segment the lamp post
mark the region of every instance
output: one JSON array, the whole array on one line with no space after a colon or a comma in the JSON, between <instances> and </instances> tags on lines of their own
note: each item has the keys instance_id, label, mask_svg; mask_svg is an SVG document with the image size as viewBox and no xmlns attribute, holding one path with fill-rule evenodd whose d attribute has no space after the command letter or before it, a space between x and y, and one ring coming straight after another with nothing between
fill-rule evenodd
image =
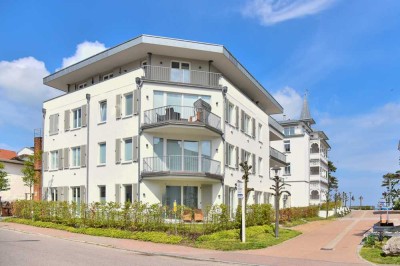
<instances>
[{"instance_id":1,"label":"lamp post","mask_svg":"<svg viewBox=\"0 0 400 266\"><path fill-rule=\"evenodd\" d=\"M279 236L279 206L280 196L284 193L288 193L286 194L291 195L289 191L283 190L285 185L283 181L279 176L281 168L276 166L271 169L274 171L274 177L271 179L275 182L274 183L271 188L274 192L275 200L275 237L278 238Z\"/></svg>"},{"instance_id":2,"label":"lamp post","mask_svg":"<svg viewBox=\"0 0 400 266\"><path fill-rule=\"evenodd\" d=\"M351 197L352 192L349 192L349 196L350 194L349 199L349 209L351 209L351 205L352 195Z\"/></svg>"}]
</instances>

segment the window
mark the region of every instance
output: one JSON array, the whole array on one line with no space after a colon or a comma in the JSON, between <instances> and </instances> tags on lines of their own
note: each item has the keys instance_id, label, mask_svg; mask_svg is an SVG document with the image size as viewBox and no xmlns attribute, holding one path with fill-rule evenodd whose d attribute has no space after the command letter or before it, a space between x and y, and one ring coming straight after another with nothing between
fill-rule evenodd
<instances>
[{"instance_id":1,"label":"window","mask_svg":"<svg viewBox=\"0 0 400 266\"><path fill-rule=\"evenodd\" d=\"M58 201L58 193L57 188L50 188L51 200L52 201Z\"/></svg>"},{"instance_id":2,"label":"window","mask_svg":"<svg viewBox=\"0 0 400 266\"><path fill-rule=\"evenodd\" d=\"M285 136L295 135L295 127L286 127L285 126L284 131Z\"/></svg>"},{"instance_id":3,"label":"window","mask_svg":"<svg viewBox=\"0 0 400 266\"><path fill-rule=\"evenodd\" d=\"M132 138L127 138L129 139L124 139L124 161L129 162L127 161L132 161L132 150L133 152Z\"/></svg>"},{"instance_id":4,"label":"window","mask_svg":"<svg viewBox=\"0 0 400 266\"><path fill-rule=\"evenodd\" d=\"M80 187L72 187L72 202L80 203L81 201L81 196Z\"/></svg>"},{"instance_id":5,"label":"window","mask_svg":"<svg viewBox=\"0 0 400 266\"><path fill-rule=\"evenodd\" d=\"M71 157L72 155L72 160L71 164L72 162L72 167L80 167L81 161L81 152L80 147L74 147L72 148L71 149L72 153Z\"/></svg>"},{"instance_id":6,"label":"window","mask_svg":"<svg viewBox=\"0 0 400 266\"><path fill-rule=\"evenodd\" d=\"M79 109L72 110L73 116L73 128L80 128L82 125L82 112L81 108L77 108Z\"/></svg>"},{"instance_id":7,"label":"window","mask_svg":"<svg viewBox=\"0 0 400 266\"><path fill-rule=\"evenodd\" d=\"M103 81L105 81L109 79L113 78L113 73L110 73L103 76Z\"/></svg>"},{"instance_id":8,"label":"window","mask_svg":"<svg viewBox=\"0 0 400 266\"><path fill-rule=\"evenodd\" d=\"M262 176L263 167L262 166L262 162L263 160L260 156L258 159L258 172L259 176Z\"/></svg>"},{"instance_id":9,"label":"window","mask_svg":"<svg viewBox=\"0 0 400 266\"><path fill-rule=\"evenodd\" d=\"M291 166L289 163L286 167L285 165L284 171L284 175L291 175Z\"/></svg>"},{"instance_id":10,"label":"window","mask_svg":"<svg viewBox=\"0 0 400 266\"><path fill-rule=\"evenodd\" d=\"M105 203L106 201L106 186L99 186L99 191L100 201L101 203Z\"/></svg>"},{"instance_id":11,"label":"window","mask_svg":"<svg viewBox=\"0 0 400 266\"><path fill-rule=\"evenodd\" d=\"M106 163L106 143L99 143L99 164L101 165L105 165Z\"/></svg>"},{"instance_id":12,"label":"window","mask_svg":"<svg viewBox=\"0 0 400 266\"><path fill-rule=\"evenodd\" d=\"M106 122L107 118L107 101L103 101L99 103L100 111L100 122Z\"/></svg>"},{"instance_id":13,"label":"window","mask_svg":"<svg viewBox=\"0 0 400 266\"><path fill-rule=\"evenodd\" d=\"M171 63L170 80L174 82L179 82L190 83L190 64L188 63L173 61Z\"/></svg>"},{"instance_id":14,"label":"window","mask_svg":"<svg viewBox=\"0 0 400 266\"><path fill-rule=\"evenodd\" d=\"M85 82L86 83L79 84L77 90L79 90L87 87L87 83Z\"/></svg>"},{"instance_id":15,"label":"window","mask_svg":"<svg viewBox=\"0 0 400 266\"><path fill-rule=\"evenodd\" d=\"M235 148L233 145L229 144L228 151L228 162L229 166L233 167L235 162L234 152L234 148Z\"/></svg>"},{"instance_id":16,"label":"window","mask_svg":"<svg viewBox=\"0 0 400 266\"><path fill-rule=\"evenodd\" d=\"M259 141L262 142L262 124L259 123L258 126L258 132L257 133Z\"/></svg>"},{"instance_id":17,"label":"window","mask_svg":"<svg viewBox=\"0 0 400 266\"><path fill-rule=\"evenodd\" d=\"M235 119L234 114L234 105L231 103L229 103L228 108L228 123L232 125Z\"/></svg>"},{"instance_id":18,"label":"window","mask_svg":"<svg viewBox=\"0 0 400 266\"><path fill-rule=\"evenodd\" d=\"M290 152L291 150L290 144L290 140L285 140L284 143L284 151L286 152Z\"/></svg>"},{"instance_id":19,"label":"window","mask_svg":"<svg viewBox=\"0 0 400 266\"><path fill-rule=\"evenodd\" d=\"M58 169L58 152L57 150L55 151L51 151L50 154L50 170L54 170Z\"/></svg>"},{"instance_id":20,"label":"window","mask_svg":"<svg viewBox=\"0 0 400 266\"><path fill-rule=\"evenodd\" d=\"M132 191L132 185L126 185L124 186L125 190L125 202L131 202L131 203L133 202Z\"/></svg>"},{"instance_id":21,"label":"window","mask_svg":"<svg viewBox=\"0 0 400 266\"><path fill-rule=\"evenodd\" d=\"M133 94L131 93L124 95L125 105L125 113L124 111L125 116L131 116L133 113Z\"/></svg>"},{"instance_id":22,"label":"window","mask_svg":"<svg viewBox=\"0 0 400 266\"><path fill-rule=\"evenodd\" d=\"M250 116L249 116L246 114L245 113L244 120L244 132L250 135L251 133L251 120Z\"/></svg>"}]
</instances>

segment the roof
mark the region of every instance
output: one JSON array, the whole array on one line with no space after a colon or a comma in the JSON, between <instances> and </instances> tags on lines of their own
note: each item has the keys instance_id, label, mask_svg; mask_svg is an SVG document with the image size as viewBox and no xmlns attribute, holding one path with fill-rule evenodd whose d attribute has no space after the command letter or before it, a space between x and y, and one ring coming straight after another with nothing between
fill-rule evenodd
<instances>
[{"instance_id":1,"label":"roof","mask_svg":"<svg viewBox=\"0 0 400 266\"><path fill-rule=\"evenodd\" d=\"M258 101L264 111L269 114L278 114L283 112L283 108L276 100L246 69L225 47L221 45L155 36L145 35L141 35L135 38L104 51L52 74L43 79L44 84L66 92L69 84L74 84L87 78L108 71L116 66L121 66L140 59L146 58L148 53L198 60L213 61L213 64L217 69L222 70L222 74L252 100Z\"/></svg>"},{"instance_id":2,"label":"roof","mask_svg":"<svg viewBox=\"0 0 400 266\"><path fill-rule=\"evenodd\" d=\"M307 95L305 94L304 96L302 110L301 109L300 119L298 119L302 121L309 122L311 124L315 124L315 122L313 118L311 116L307 99Z\"/></svg>"},{"instance_id":3,"label":"roof","mask_svg":"<svg viewBox=\"0 0 400 266\"><path fill-rule=\"evenodd\" d=\"M7 159L9 160L17 156L17 153L14 151L2 149L0 149L0 159Z\"/></svg>"},{"instance_id":4,"label":"roof","mask_svg":"<svg viewBox=\"0 0 400 266\"><path fill-rule=\"evenodd\" d=\"M9 163L23 165L24 163L24 161L13 159L4 159L0 158L0 162L3 163Z\"/></svg>"}]
</instances>

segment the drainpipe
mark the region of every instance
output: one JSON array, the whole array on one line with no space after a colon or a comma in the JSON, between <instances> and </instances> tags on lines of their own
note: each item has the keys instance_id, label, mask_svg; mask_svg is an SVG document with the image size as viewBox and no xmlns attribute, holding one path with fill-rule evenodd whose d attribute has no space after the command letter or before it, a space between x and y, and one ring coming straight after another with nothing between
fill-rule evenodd
<instances>
[{"instance_id":1,"label":"drainpipe","mask_svg":"<svg viewBox=\"0 0 400 266\"><path fill-rule=\"evenodd\" d=\"M138 144L138 159L137 186L137 198L140 203L140 192L141 174L141 167L140 169L141 164L140 147L142 131L141 128L141 90L140 90L143 85L143 80L138 77L137 76L135 80L138 91L138 139L137 146ZM151 61L151 53L149 53L149 57Z\"/></svg>"},{"instance_id":2,"label":"drainpipe","mask_svg":"<svg viewBox=\"0 0 400 266\"><path fill-rule=\"evenodd\" d=\"M42 115L43 119L42 124L43 129L42 134L42 145L41 150L42 148L42 152L41 156L43 155L44 149L44 145L45 137L44 139L45 123L46 109L44 108L42 108ZM43 183L44 177L44 170L43 163L43 159L42 157L41 173L42 179L41 177L40 185L40 189L44 190L43 189L43 187L44 181ZM44 198L44 196L48 196L48 194L46 193L42 193L42 198L41 200L45 199L47 201L48 197Z\"/></svg>"},{"instance_id":3,"label":"drainpipe","mask_svg":"<svg viewBox=\"0 0 400 266\"><path fill-rule=\"evenodd\" d=\"M86 204L89 204L89 143L90 117L90 100L91 96L90 94L86 94L87 104L87 113L86 117L87 121L87 136L86 155Z\"/></svg>"}]
</instances>

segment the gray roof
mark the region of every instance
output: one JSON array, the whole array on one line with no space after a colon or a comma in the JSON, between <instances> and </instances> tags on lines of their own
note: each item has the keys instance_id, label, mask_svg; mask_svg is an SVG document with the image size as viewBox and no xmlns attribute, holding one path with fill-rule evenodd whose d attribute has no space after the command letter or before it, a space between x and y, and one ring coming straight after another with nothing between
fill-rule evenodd
<instances>
[{"instance_id":1,"label":"gray roof","mask_svg":"<svg viewBox=\"0 0 400 266\"><path fill-rule=\"evenodd\" d=\"M300 119L298 120L309 122L311 124L315 124L315 122L313 118L311 116L307 99L307 94L304 95L302 110L301 109Z\"/></svg>"}]
</instances>

